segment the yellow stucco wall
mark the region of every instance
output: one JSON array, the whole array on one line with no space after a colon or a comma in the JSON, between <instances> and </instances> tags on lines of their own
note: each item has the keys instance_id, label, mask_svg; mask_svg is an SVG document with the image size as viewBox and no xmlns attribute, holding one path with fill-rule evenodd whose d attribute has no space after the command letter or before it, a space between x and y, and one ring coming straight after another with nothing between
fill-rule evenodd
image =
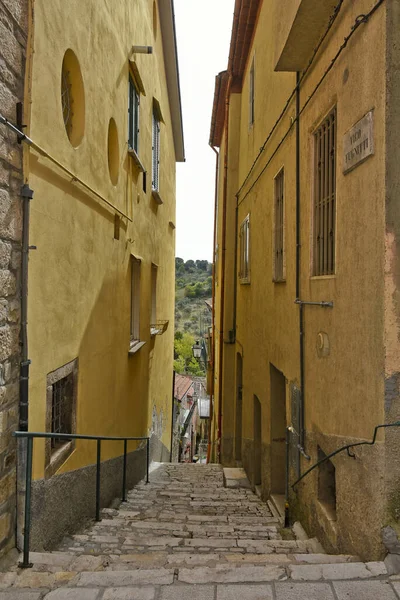
<instances>
[{"instance_id":1,"label":"yellow stucco wall","mask_svg":"<svg viewBox=\"0 0 400 600\"><path fill-rule=\"evenodd\" d=\"M305 307L305 420L307 447L312 463L317 460L317 444L328 454L349 440L370 439L376 425L384 422L384 321L385 131L385 13L382 9L357 31L301 117L301 269L300 290L302 301L333 301L335 308ZM274 434L272 430L270 364L284 374L286 387L286 424L291 423L290 384L299 385L299 307L295 305L296 239L296 135L294 126L279 150L278 146L295 116L295 98L272 136L254 170L239 196L238 225L250 214L251 284L237 286L236 352L243 356L242 460L251 481L254 477L254 395L261 401L262 441L262 489L265 497L271 490L271 445ZM337 523L333 525L322 513L316 516L317 472L300 489L301 518L329 547L378 556L380 552L380 531L384 510L382 479L370 475L383 467L380 445L363 456L363 463L351 464L344 456L336 460ZM296 84L296 73L275 72L278 33L286 27L273 19L280 13L278 0L263 1L243 80L241 114L229 131L230 138L240 128L236 151L239 156L238 176L233 156L233 173L228 169L228 179L238 182L237 190L245 179L254 160ZM313 132L334 105L337 109L336 273L332 277L312 277ZM363 1L345 4L302 86L300 105L304 105L354 24L357 15L368 12L371 3ZM373 108L375 154L348 175L343 174L343 137L346 131ZM285 215L286 283L273 283L274 178L283 166L285 170ZM223 423L235 421L236 390L231 384L221 390L224 413ZM255 124L249 128L249 73L253 56L255 67ZM317 352L318 332L327 332L330 342L330 355L321 359ZM217 320L222 302L217 290L216 312ZM223 457L229 464L235 460L232 452ZM221 214L219 210L218 245L221 239ZM232 196L227 211L235 211L235 204ZM300 2L293 0L291 11L297 10ZM303 471L311 464L301 459ZM234 236L234 228L228 228L227 236ZM370 530L362 524L366 521L373 524Z\"/></svg>"},{"instance_id":2,"label":"yellow stucco wall","mask_svg":"<svg viewBox=\"0 0 400 600\"><path fill-rule=\"evenodd\" d=\"M175 156L160 23L153 29L153 2L61 1L36 0L35 5L31 89L27 100L30 111L30 137L51 155L131 219L121 217L120 240L114 239L114 210L76 183L49 160L30 150L29 182L36 195L31 207L30 242L38 247L29 257L29 354L31 361L29 429L45 431L46 395L46 375L75 358L79 359L77 414L77 432L83 434L144 436L154 429L166 448L170 447L173 341L175 233L169 222L175 222ZM77 149L70 144L64 127L60 93L62 60L69 47L79 60L85 91L85 133ZM147 194L142 189L142 176L127 153L129 56L133 44L153 46L153 54L134 56L147 95L141 95L139 156L147 171ZM140 338L147 343L133 356L128 356L130 333L130 258L132 254L141 259ZM159 102L164 122L161 126L160 191L164 204L156 205L151 192L152 126L153 97ZM113 186L109 175L107 147L108 126L111 117L116 121L119 144L119 182ZM157 288L157 319L169 320L169 327L162 336L150 337L151 294L151 263L158 265ZM76 449L62 467L62 472L95 462L95 443L78 442ZM34 474L36 478L44 475L44 442L35 442ZM121 444L103 444L103 459L121 454Z\"/></svg>"}]
</instances>

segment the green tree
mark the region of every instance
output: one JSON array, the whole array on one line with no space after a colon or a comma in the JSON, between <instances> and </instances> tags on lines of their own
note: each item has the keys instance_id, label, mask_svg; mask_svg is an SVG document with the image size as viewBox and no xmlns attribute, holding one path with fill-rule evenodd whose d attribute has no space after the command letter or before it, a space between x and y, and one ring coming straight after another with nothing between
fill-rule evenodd
<instances>
[{"instance_id":1,"label":"green tree","mask_svg":"<svg viewBox=\"0 0 400 600\"><path fill-rule=\"evenodd\" d=\"M180 374L184 374L185 372L185 361L183 357L184 356L178 356L178 357L175 361L174 359L173 367L176 372Z\"/></svg>"},{"instance_id":2,"label":"green tree","mask_svg":"<svg viewBox=\"0 0 400 600\"><path fill-rule=\"evenodd\" d=\"M193 357L192 358L187 367L187 372L192 375L195 376L202 376L205 374L198 361Z\"/></svg>"}]
</instances>

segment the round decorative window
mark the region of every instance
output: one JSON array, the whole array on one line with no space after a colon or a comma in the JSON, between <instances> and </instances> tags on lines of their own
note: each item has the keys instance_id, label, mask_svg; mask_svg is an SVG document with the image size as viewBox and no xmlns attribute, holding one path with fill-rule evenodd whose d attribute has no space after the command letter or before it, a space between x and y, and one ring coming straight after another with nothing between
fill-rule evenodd
<instances>
[{"instance_id":1,"label":"round decorative window","mask_svg":"<svg viewBox=\"0 0 400 600\"><path fill-rule=\"evenodd\" d=\"M112 117L109 122L108 133L108 163L110 178L114 186L118 183L119 173L119 151L118 130L115 121Z\"/></svg>"},{"instance_id":2,"label":"round decorative window","mask_svg":"<svg viewBox=\"0 0 400 600\"><path fill-rule=\"evenodd\" d=\"M83 139L85 126L85 100L83 80L80 67L79 62L74 52L70 48L65 53L62 65L61 82L61 101L63 118L65 129L72 146L77 147Z\"/></svg>"}]
</instances>

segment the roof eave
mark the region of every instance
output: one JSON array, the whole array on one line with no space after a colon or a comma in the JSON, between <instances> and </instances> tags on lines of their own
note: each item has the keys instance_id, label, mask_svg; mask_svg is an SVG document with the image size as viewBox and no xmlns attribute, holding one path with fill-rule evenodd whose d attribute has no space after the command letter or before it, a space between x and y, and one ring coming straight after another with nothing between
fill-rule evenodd
<instances>
[{"instance_id":1,"label":"roof eave","mask_svg":"<svg viewBox=\"0 0 400 600\"><path fill-rule=\"evenodd\" d=\"M182 109L180 85L177 46L174 7L173 0L159 0L159 12L164 54L167 83L170 105L175 150L176 162L185 162L185 155L183 129Z\"/></svg>"}]
</instances>

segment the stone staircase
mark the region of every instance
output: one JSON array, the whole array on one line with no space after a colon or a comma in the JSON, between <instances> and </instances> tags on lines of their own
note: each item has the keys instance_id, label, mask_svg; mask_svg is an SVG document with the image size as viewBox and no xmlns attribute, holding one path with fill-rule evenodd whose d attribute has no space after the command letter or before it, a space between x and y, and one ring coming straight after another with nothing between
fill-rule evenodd
<instances>
[{"instance_id":1,"label":"stone staircase","mask_svg":"<svg viewBox=\"0 0 400 600\"><path fill-rule=\"evenodd\" d=\"M32 569L20 570L15 566L5 573L0 573L0 600L174 600L184 599L199 600L359 600L397 600L400 596L400 577L389 577L384 562L363 563L354 556L332 556L325 553L316 539L296 539L293 533L281 529L279 517L249 489L224 487L223 469L218 465L164 464L150 474L150 484L141 483L129 493L128 502L120 505L119 509L104 509L101 523L93 524L80 534L65 539L57 551L49 553L31 552Z\"/></svg>"}]
</instances>

